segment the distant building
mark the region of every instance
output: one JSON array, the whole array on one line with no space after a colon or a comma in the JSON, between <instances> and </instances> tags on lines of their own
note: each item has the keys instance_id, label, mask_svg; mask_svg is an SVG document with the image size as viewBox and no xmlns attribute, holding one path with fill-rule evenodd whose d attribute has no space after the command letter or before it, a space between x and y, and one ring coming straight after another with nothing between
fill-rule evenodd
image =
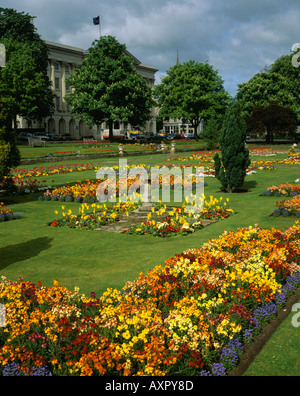
<instances>
[{"instance_id":1,"label":"distant building","mask_svg":"<svg viewBox=\"0 0 300 396\"><path fill-rule=\"evenodd\" d=\"M22 118L18 118L18 129L26 129L30 128L38 130L42 130L47 133L68 134L73 138L78 139L89 136L92 136L97 139L101 139L106 126L104 122L100 129L95 126L90 128L86 125L82 119L75 118L70 112L71 108L65 99L65 95L71 91L71 87L67 83L67 78L73 73L75 68L82 63L88 51L83 49L52 42L45 41L49 49L48 70L48 75L51 82L54 95L54 111L51 116L46 118L41 122L28 121ZM152 66L143 64L126 50L128 55L134 60L134 64L137 72L142 75L152 89L154 88L155 74L158 70ZM156 132L156 117L155 110L152 109L150 118L145 125L145 129L150 132ZM116 119L117 128L122 129L124 126Z\"/></svg>"},{"instance_id":2,"label":"distant building","mask_svg":"<svg viewBox=\"0 0 300 396\"><path fill-rule=\"evenodd\" d=\"M192 124L184 123L181 119L175 118L171 118L165 117L163 121L163 131L166 135L171 134L177 134L184 135L187 137L191 137L194 133L194 128L190 125ZM202 119L197 129L197 134L199 135L202 133L203 129L203 121Z\"/></svg>"}]
</instances>

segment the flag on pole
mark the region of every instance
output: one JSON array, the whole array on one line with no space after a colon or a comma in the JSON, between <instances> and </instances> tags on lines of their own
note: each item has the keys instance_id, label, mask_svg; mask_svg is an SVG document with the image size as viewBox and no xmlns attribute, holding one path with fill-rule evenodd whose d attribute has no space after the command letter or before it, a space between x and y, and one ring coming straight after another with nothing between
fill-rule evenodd
<instances>
[{"instance_id":1,"label":"flag on pole","mask_svg":"<svg viewBox=\"0 0 300 396\"><path fill-rule=\"evenodd\" d=\"M94 17L93 20L93 24L95 25L99 25L100 23L100 16L96 16L98 17Z\"/></svg>"}]
</instances>

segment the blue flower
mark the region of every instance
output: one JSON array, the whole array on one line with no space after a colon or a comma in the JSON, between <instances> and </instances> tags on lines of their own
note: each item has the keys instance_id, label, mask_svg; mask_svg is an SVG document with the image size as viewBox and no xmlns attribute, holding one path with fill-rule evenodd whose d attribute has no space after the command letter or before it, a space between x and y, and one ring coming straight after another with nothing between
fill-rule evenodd
<instances>
[{"instance_id":1,"label":"blue flower","mask_svg":"<svg viewBox=\"0 0 300 396\"><path fill-rule=\"evenodd\" d=\"M270 190L265 190L262 194L262 195L268 196L272 195L272 192Z\"/></svg>"},{"instance_id":2,"label":"blue flower","mask_svg":"<svg viewBox=\"0 0 300 396\"><path fill-rule=\"evenodd\" d=\"M273 212L273 214L271 215L276 216L280 216L280 212L281 213L279 209L277 207Z\"/></svg>"},{"instance_id":3,"label":"blue flower","mask_svg":"<svg viewBox=\"0 0 300 396\"><path fill-rule=\"evenodd\" d=\"M226 369L231 370L233 370L236 366L238 362L239 359L238 358L237 352L235 350L228 347L227 348L223 348L220 359Z\"/></svg>"},{"instance_id":4,"label":"blue flower","mask_svg":"<svg viewBox=\"0 0 300 396\"><path fill-rule=\"evenodd\" d=\"M52 376L52 373L45 367L35 367L37 366L32 367L30 374L25 374L20 368L18 363L12 362L13 363L9 363L4 367L3 371L2 376Z\"/></svg>"},{"instance_id":5,"label":"blue flower","mask_svg":"<svg viewBox=\"0 0 300 396\"><path fill-rule=\"evenodd\" d=\"M283 208L281 214L284 216L288 216L289 215L289 211L288 210L284 208L284 210Z\"/></svg>"},{"instance_id":6,"label":"blue flower","mask_svg":"<svg viewBox=\"0 0 300 396\"><path fill-rule=\"evenodd\" d=\"M243 332L243 341L246 343L251 343L253 340L253 335L254 337L253 330L254 329L245 329Z\"/></svg>"},{"instance_id":7,"label":"blue flower","mask_svg":"<svg viewBox=\"0 0 300 396\"><path fill-rule=\"evenodd\" d=\"M215 376L227 376L226 369L223 364L224 363L213 363L211 367L212 367L212 374Z\"/></svg>"},{"instance_id":8,"label":"blue flower","mask_svg":"<svg viewBox=\"0 0 300 396\"><path fill-rule=\"evenodd\" d=\"M277 308L276 304L271 302L263 305L255 309L253 313L254 315L254 320L255 324L259 326L263 326L269 322L276 314L277 312Z\"/></svg>"}]
</instances>

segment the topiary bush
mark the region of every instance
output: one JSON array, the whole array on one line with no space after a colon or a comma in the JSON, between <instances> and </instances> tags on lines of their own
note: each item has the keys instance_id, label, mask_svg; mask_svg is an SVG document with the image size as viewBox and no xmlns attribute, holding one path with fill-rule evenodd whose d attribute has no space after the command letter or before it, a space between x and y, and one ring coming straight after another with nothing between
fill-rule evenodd
<instances>
[{"instance_id":1,"label":"topiary bush","mask_svg":"<svg viewBox=\"0 0 300 396\"><path fill-rule=\"evenodd\" d=\"M235 101L228 109L226 113L220 134L220 142L221 158L217 152L214 157L215 176L221 183L223 190L231 193L236 191L243 186L246 174L246 170L250 164L249 151L246 147L246 123L241 115L241 108L239 102Z\"/></svg>"}]
</instances>

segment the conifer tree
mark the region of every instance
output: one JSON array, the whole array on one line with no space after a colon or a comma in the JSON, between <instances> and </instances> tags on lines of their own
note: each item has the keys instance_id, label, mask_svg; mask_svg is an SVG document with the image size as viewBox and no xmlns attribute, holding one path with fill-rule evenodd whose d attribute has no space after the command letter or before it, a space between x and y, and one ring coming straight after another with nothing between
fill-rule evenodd
<instances>
[{"instance_id":1,"label":"conifer tree","mask_svg":"<svg viewBox=\"0 0 300 396\"><path fill-rule=\"evenodd\" d=\"M238 101L235 101L226 112L220 135L220 139L221 159L217 152L214 157L215 167L215 176L220 182L224 190L231 193L236 191L243 186L246 174L246 170L250 164L249 151L245 146L246 140L246 124L241 114L241 107Z\"/></svg>"}]
</instances>

